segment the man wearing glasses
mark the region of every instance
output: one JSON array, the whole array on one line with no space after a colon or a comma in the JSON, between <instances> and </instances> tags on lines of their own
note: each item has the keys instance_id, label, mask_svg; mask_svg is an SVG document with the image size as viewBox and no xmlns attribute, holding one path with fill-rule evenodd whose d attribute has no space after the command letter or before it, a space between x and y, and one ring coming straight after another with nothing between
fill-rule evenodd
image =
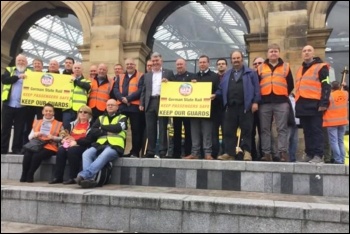
<instances>
[{"instance_id":1,"label":"man wearing glasses","mask_svg":"<svg viewBox=\"0 0 350 234\"><path fill-rule=\"evenodd\" d=\"M134 59L130 58L125 60L126 74L119 74L115 82L114 87L112 92L116 99L119 106L119 111L128 118L130 119L131 128L132 136L132 148L130 152L127 156L134 157L139 157L139 153L141 149L142 145L142 140L144 128L144 125L142 125L142 114L139 109L140 102L140 98L144 79L143 73L136 70L136 65Z\"/></svg>"},{"instance_id":2,"label":"man wearing glasses","mask_svg":"<svg viewBox=\"0 0 350 234\"><path fill-rule=\"evenodd\" d=\"M256 57L253 61L253 66L254 70L258 71L257 70L259 65L263 64L264 63L264 59L261 57Z\"/></svg>"},{"instance_id":3,"label":"man wearing glasses","mask_svg":"<svg viewBox=\"0 0 350 234\"><path fill-rule=\"evenodd\" d=\"M83 170L79 173L75 179L75 182L83 188L94 188L97 184L94 178L99 171L108 163L123 155L125 146L127 123L126 116L118 114L118 105L115 99L109 99L106 104L106 114L101 115L94 123L89 133L98 141L92 143L92 147L84 151L82 158L83 162Z\"/></svg>"}]
</instances>

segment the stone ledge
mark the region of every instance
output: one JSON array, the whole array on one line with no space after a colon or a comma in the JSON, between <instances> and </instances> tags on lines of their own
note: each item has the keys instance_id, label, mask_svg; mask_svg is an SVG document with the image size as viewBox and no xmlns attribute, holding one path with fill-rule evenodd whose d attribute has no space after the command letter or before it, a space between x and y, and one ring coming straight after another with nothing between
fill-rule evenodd
<instances>
[{"instance_id":1,"label":"stone ledge","mask_svg":"<svg viewBox=\"0 0 350 234\"><path fill-rule=\"evenodd\" d=\"M292 173L309 174L328 174L349 175L349 166L347 165L318 164L302 163L291 163L269 162L255 162L233 161L224 161L214 160L215 161L200 160L167 159L129 158L121 158L112 162L114 166L123 167L146 167L165 168L188 169L226 170L239 171L268 172ZM1 163L6 163L13 164L22 163L23 155L8 155L2 155L1 159ZM55 155L49 159L42 162L45 165L55 164L56 159Z\"/></svg>"},{"instance_id":2,"label":"stone ledge","mask_svg":"<svg viewBox=\"0 0 350 234\"><path fill-rule=\"evenodd\" d=\"M167 210L207 213L250 216L257 217L276 218L317 221L339 223L349 223L349 205L291 202L285 202L269 200L234 198L224 198L188 195L182 195L162 193L156 193L112 190L98 189L100 190L69 188L40 187L18 186L6 185L1 187L1 200L13 200L73 204L92 205L127 208L132 209Z\"/></svg>"}]
</instances>

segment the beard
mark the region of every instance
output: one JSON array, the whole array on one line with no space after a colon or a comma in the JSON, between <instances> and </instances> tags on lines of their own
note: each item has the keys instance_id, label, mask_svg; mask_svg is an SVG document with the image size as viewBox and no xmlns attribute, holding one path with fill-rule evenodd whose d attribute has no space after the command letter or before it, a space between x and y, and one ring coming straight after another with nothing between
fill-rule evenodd
<instances>
[{"instance_id":1,"label":"beard","mask_svg":"<svg viewBox=\"0 0 350 234\"><path fill-rule=\"evenodd\" d=\"M16 68L20 73L21 71L21 73L25 71L26 67L27 66L23 66L17 65Z\"/></svg>"}]
</instances>

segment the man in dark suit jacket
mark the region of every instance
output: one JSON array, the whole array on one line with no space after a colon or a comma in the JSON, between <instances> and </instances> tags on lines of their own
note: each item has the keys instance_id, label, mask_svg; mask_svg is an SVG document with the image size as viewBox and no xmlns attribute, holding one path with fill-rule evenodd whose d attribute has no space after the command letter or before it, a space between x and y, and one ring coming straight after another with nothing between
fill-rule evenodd
<instances>
[{"instance_id":1,"label":"man in dark suit jacket","mask_svg":"<svg viewBox=\"0 0 350 234\"><path fill-rule=\"evenodd\" d=\"M163 63L161 54L154 52L151 56L153 67L152 72L144 74L144 84L141 95L140 104L140 110L145 111L146 125L146 129L148 141L146 157L150 158L154 158L156 152L157 130L157 119L159 122L159 155L161 158L165 156L167 152L168 145L167 144L167 129L168 117L158 117L159 106L160 100L161 82L165 82L174 80L174 75L173 71L161 68Z\"/></svg>"}]
</instances>

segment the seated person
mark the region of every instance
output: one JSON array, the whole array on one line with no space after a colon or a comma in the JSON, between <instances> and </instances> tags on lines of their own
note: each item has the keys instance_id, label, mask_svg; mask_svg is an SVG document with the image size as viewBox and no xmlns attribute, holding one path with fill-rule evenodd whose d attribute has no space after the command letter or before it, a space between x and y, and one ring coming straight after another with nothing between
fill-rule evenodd
<instances>
[{"instance_id":1,"label":"seated person","mask_svg":"<svg viewBox=\"0 0 350 234\"><path fill-rule=\"evenodd\" d=\"M51 184L62 183L65 184L76 184L74 179L79 172L81 167L82 155L85 150L91 145L92 141L87 135L89 131L91 126L90 122L92 118L92 112L90 107L84 105L79 108L77 118L76 120L70 123L70 134L64 137L61 142L62 144L59 148L57 153L56 160L56 165L54 175L54 179L48 183ZM68 180L63 182L64 171L67 159L68 159L70 172Z\"/></svg>"},{"instance_id":2,"label":"seated person","mask_svg":"<svg viewBox=\"0 0 350 234\"><path fill-rule=\"evenodd\" d=\"M43 119L34 121L32 129L29 135L29 140L36 138L48 141L48 142L40 151L36 153L25 150L22 165L22 174L19 182L26 182L30 183L34 181L34 174L41 164L42 160L47 159L56 154L58 150L58 144L61 140L59 133L62 128L62 122L55 120L54 115L54 107L49 103L44 105L42 113L43 115Z\"/></svg>"},{"instance_id":3,"label":"seated person","mask_svg":"<svg viewBox=\"0 0 350 234\"><path fill-rule=\"evenodd\" d=\"M84 188L94 188L98 184L94 179L95 175L109 162L123 155L125 147L127 120L126 116L117 113L119 108L115 99L108 99L107 104L106 113L100 116L94 123L89 133L98 140L94 143L92 143L92 146L83 153L83 169L77 176L75 180L77 184L81 185Z\"/></svg>"}]
</instances>

